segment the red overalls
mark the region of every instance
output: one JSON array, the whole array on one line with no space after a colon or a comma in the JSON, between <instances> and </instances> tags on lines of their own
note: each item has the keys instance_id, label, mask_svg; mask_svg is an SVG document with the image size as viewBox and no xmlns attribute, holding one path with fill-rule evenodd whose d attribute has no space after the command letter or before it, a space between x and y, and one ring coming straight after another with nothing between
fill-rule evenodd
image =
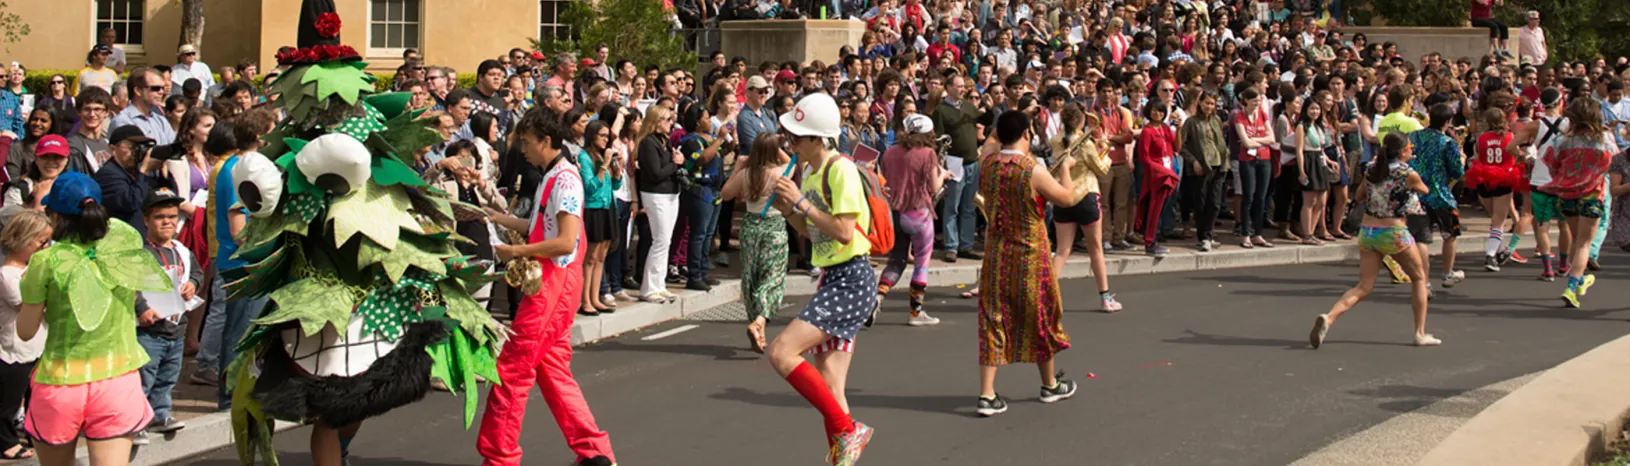
<instances>
[{"instance_id":1,"label":"red overalls","mask_svg":"<svg viewBox=\"0 0 1630 466\"><path fill-rule=\"evenodd\" d=\"M570 333L575 315L581 301L583 259L586 252L585 242L578 238L574 258L566 267L560 267L553 260L536 258L542 269L542 285L540 293L523 297L518 306L512 328L515 334L504 346L496 362L502 384L492 386L479 432L477 449L484 458L483 465L521 465L522 452L518 440L525 414L528 395L534 383L538 386L571 450L581 459L602 455L615 461L607 432L599 429L570 368L572 353ZM543 215L539 214L530 231L528 241L535 243L544 240ZM539 213L548 201L557 177L548 180L539 199Z\"/></svg>"}]
</instances>

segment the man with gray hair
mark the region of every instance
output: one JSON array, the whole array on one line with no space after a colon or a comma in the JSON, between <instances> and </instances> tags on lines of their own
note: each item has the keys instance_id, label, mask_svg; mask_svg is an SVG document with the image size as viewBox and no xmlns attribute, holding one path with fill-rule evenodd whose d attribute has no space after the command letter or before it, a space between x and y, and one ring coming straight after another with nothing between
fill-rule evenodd
<instances>
[{"instance_id":1,"label":"man with gray hair","mask_svg":"<svg viewBox=\"0 0 1630 466\"><path fill-rule=\"evenodd\" d=\"M566 94L564 89L554 86L545 85L538 87L535 93L535 101L542 107L558 114L562 115L572 107L572 102L570 97Z\"/></svg>"},{"instance_id":2,"label":"man with gray hair","mask_svg":"<svg viewBox=\"0 0 1630 466\"><path fill-rule=\"evenodd\" d=\"M1518 55L1519 63L1541 66L1548 60L1548 47L1544 30L1540 24L1540 13L1535 10L1529 10L1526 15L1526 23L1519 31L1519 46Z\"/></svg>"},{"instance_id":3,"label":"man with gray hair","mask_svg":"<svg viewBox=\"0 0 1630 466\"><path fill-rule=\"evenodd\" d=\"M575 95L574 90L574 79L577 72L577 57L575 53L569 52L562 52L556 56L556 61L555 68L549 79L545 81L544 85L556 87L563 89L569 95Z\"/></svg>"}]
</instances>

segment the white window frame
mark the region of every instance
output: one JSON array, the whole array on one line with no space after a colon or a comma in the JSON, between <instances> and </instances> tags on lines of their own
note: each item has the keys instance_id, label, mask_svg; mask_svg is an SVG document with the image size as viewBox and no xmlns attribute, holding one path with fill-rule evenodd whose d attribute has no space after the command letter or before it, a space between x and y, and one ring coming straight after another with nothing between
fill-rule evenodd
<instances>
[{"instance_id":1,"label":"white window frame","mask_svg":"<svg viewBox=\"0 0 1630 466\"><path fill-rule=\"evenodd\" d=\"M92 29L91 45L98 43L103 22L112 23L138 24L142 26L144 36L146 31L146 0L91 0L92 15L91 16ZM135 12L134 19L129 18L127 13L127 19L120 20L111 18L105 21L100 16L100 3L110 1L126 4L133 3L139 5L139 11ZM115 43L114 47L124 51L127 55L139 55L145 53L144 45L141 41L144 37L136 37L136 43ZM127 27L126 39L129 40Z\"/></svg>"},{"instance_id":2,"label":"white window frame","mask_svg":"<svg viewBox=\"0 0 1630 466\"><path fill-rule=\"evenodd\" d=\"M538 0L538 7L537 11L538 25L537 32L541 41L545 36L544 31L546 27L552 30L565 30L569 38L571 31L570 26L561 22L561 16L569 6L572 1L591 1L589 0ZM554 3L556 9L553 23L544 22L543 12L545 3ZM558 34L550 37L559 38Z\"/></svg>"},{"instance_id":3,"label":"white window frame","mask_svg":"<svg viewBox=\"0 0 1630 466\"><path fill-rule=\"evenodd\" d=\"M387 21L374 21L374 0L367 0L367 23L365 37L367 47L365 54L370 57L400 58L403 52L409 48L423 50L423 42L425 35L425 12L423 0L383 0L389 2L416 3L418 8L418 20L414 22L402 21L390 21L387 14ZM403 47L373 47L373 26L380 23L387 24L415 24L418 28L417 43L407 44Z\"/></svg>"}]
</instances>

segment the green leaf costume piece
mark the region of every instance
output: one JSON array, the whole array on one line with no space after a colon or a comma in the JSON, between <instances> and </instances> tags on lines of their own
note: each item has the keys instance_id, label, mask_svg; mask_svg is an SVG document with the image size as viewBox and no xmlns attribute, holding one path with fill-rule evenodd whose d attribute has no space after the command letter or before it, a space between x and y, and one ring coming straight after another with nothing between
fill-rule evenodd
<instances>
[{"instance_id":1,"label":"green leaf costume piece","mask_svg":"<svg viewBox=\"0 0 1630 466\"><path fill-rule=\"evenodd\" d=\"M332 202L327 219L333 222L334 247L339 247L357 233L361 233L387 250L395 250L400 230L423 232L408 210L411 203L407 194L400 189L391 189L366 182L346 195L337 198Z\"/></svg>"},{"instance_id":2,"label":"green leaf costume piece","mask_svg":"<svg viewBox=\"0 0 1630 466\"><path fill-rule=\"evenodd\" d=\"M269 294L271 300L277 303L278 308L270 314L253 320L254 325L271 325L298 320L303 333L307 335L317 335L327 324L342 330L346 328L356 304L356 298L347 288L328 283L312 276L295 282Z\"/></svg>"}]
</instances>

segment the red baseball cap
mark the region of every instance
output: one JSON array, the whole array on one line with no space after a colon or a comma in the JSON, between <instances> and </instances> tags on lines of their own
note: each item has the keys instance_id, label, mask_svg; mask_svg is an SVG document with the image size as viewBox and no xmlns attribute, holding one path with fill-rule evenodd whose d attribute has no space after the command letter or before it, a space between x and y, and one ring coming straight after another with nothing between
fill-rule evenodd
<instances>
[{"instance_id":1,"label":"red baseball cap","mask_svg":"<svg viewBox=\"0 0 1630 466\"><path fill-rule=\"evenodd\" d=\"M540 51L533 51L531 54L531 58L536 61L542 61L546 59L546 56Z\"/></svg>"},{"instance_id":2,"label":"red baseball cap","mask_svg":"<svg viewBox=\"0 0 1630 466\"><path fill-rule=\"evenodd\" d=\"M581 67L594 67L600 64L592 58L584 58L580 60L579 65Z\"/></svg>"},{"instance_id":3,"label":"red baseball cap","mask_svg":"<svg viewBox=\"0 0 1630 466\"><path fill-rule=\"evenodd\" d=\"M35 156L42 156L51 155L65 157L69 156L69 146L63 136L53 134L42 137L36 145Z\"/></svg>"},{"instance_id":4,"label":"red baseball cap","mask_svg":"<svg viewBox=\"0 0 1630 466\"><path fill-rule=\"evenodd\" d=\"M776 82L794 82L797 80L798 74L790 70L781 70L776 76Z\"/></svg>"}]
</instances>

